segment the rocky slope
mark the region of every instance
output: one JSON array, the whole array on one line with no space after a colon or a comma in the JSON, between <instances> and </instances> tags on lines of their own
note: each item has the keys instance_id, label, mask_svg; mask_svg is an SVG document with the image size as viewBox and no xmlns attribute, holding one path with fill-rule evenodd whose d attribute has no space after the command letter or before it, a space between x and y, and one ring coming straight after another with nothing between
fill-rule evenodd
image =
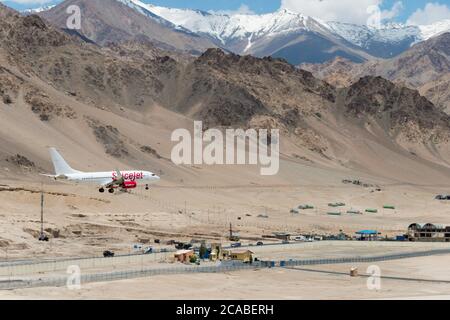
<instances>
[{"instance_id":1,"label":"rocky slope","mask_svg":"<svg viewBox=\"0 0 450 320\"><path fill-rule=\"evenodd\" d=\"M396 58L385 60L372 61L362 64L355 64L350 61L343 59L339 59L323 64L314 64L302 65L301 67L312 72L320 78L325 80L334 85L345 86L350 84L365 75L380 76L395 82L418 90L438 106L449 111L450 111L450 103L448 74L450 73L450 33L445 33L439 36L418 44L414 46Z\"/></svg>"},{"instance_id":2,"label":"rocky slope","mask_svg":"<svg viewBox=\"0 0 450 320\"><path fill-rule=\"evenodd\" d=\"M160 17L153 15L145 15L116 0L67 0L47 10L39 12L40 15L62 29L67 29L67 20L69 15L66 11L69 6L75 5L79 7L81 11L81 30L76 30L81 34L91 40L100 45L104 45L111 42L120 42L134 39L136 37L146 37L157 46L164 49L177 50L198 54L215 45L206 39L190 32L176 27L176 26Z\"/></svg>"},{"instance_id":3,"label":"rocky slope","mask_svg":"<svg viewBox=\"0 0 450 320\"><path fill-rule=\"evenodd\" d=\"M428 26L412 26L392 23L375 28L364 25L358 25L333 21L328 22L284 9L271 13L259 15L253 14L237 14L231 15L207 12L197 10L169 8L144 3L138 0L118 0L137 10L150 12L167 20L180 27L202 35L207 35L219 45L239 54L245 53L260 56L270 55L287 59L290 63L327 61L330 57L340 56L356 62L368 57L364 53L374 57L389 58L396 56L406 50L413 44L423 41L450 30L450 20L444 20ZM305 46L309 49L310 53L304 54Z\"/></svg>"},{"instance_id":4,"label":"rocky slope","mask_svg":"<svg viewBox=\"0 0 450 320\"><path fill-rule=\"evenodd\" d=\"M208 49L199 58L186 57L181 54L170 56L144 39L101 47L59 30L35 15L24 16L0 6L0 78L2 97L0 104L1 121L0 158L7 159L15 155L23 156L35 164L35 168L51 170L45 148L46 145L65 146L79 162L80 169L86 168L86 159L103 159L113 165L124 163L135 166L150 165L164 171L168 180L193 179L200 174L191 168L178 168L169 161L171 148L170 137L171 131L178 128L192 129L192 119L204 120L205 127L280 128L283 139L281 153L288 163L304 163L379 172L381 159L402 159L413 162L415 167L430 167L434 171L449 166L447 161L449 128L447 116L416 92L382 79L368 77L348 88L338 89L281 59L252 57L226 53L218 49ZM221 175L220 181L233 180L233 176L220 174L213 168L207 168L209 175ZM278 179L290 181L293 177L286 165ZM250 176L257 180L251 171L240 171L236 177ZM403 169L395 168L392 172L400 175ZM412 151L420 161L411 159Z\"/></svg>"},{"instance_id":5,"label":"rocky slope","mask_svg":"<svg viewBox=\"0 0 450 320\"><path fill-rule=\"evenodd\" d=\"M283 58L293 64L308 63L322 63L337 57L345 58L357 63L376 58L392 58L402 53L412 45L429 39L450 30L450 20L440 21L434 24L425 26L411 26L396 24L390 24L375 28L339 22L327 22L284 9L264 15L240 14L229 15L196 10L168 8L145 3L138 0L114 0L115 4L108 0L109 10L103 10L98 5L99 1L67 0L56 7L44 8L36 11L54 24L64 28L67 15L64 9L73 4L79 4L88 15L83 24L83 34L97 42L128 40L138 34L144 34L165 48L173 47L185 49L186 39L189 38L193 52L204 51L206 45L210 47L217 46L238 54L251 54L259 57L270 56ZM126 11L123 6L129 7Z\"/></svg>"},{"instance_id":6,"label":"rocky slope","mask_svg":"<svg viewBox=\"0 0 450 320\"><path fill-rule=\"evenodd\" d=\"M448 135L446 134L450 129L450 116L436 109L434 105L416 91L395 84L381 77L374 77L366 76L347 88L343 89L346 112L360 118L367 118L369 115L378 120L383 127L394 135L397 133L405 135L409 140L421 141L425 132L430 140L432 138L436 141L442 139L448 142Z\"/></svg>"}]
</instances>

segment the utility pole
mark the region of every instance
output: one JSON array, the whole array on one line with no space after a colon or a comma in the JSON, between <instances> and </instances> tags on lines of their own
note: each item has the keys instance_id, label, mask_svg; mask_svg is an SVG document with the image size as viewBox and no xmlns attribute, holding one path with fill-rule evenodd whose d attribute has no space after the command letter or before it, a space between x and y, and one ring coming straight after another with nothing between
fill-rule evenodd
<instances>
[{"instance_id":1,"label":"utility pole","mask_svg":"<svg viewBox=\"0 0 450 320\"><path fill-rule=\"evenodd\" d=\"M41 202L40 200L41 206L41 223L40 232L39 241L47 241L49 240L47 236L44 233L44 193L45 192L41 191Z\"/></svg>"},{"instance_id":2,"label":"utility pole","mask_svg":"<svg viewBox=\"0 0 450 320\"><path fill-rule=\"evenodd\" d=\"M40 237L43 238L44 236L44 194L41 190L41 222Z\"/></svg>"}]
</instances>

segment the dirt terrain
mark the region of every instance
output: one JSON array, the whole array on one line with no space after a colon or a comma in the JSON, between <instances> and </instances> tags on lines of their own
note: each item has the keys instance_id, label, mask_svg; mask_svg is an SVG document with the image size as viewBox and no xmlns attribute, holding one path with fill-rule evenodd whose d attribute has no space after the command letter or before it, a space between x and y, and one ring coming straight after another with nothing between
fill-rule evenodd
<instances>
[{"instance_id":1,"label":"dirt terrain","mask_svg":"<svg viewBox=\"0 0 450 320\"><path fill-rule=\"evenodd\" d=\"M84 284L79 291L65 288L43 288L14 290L0 293L1 299L59 299L63 298L78 299L177 299L181 300L204 299L256 299L272 299L276 300L293 299L419 299L436 299L448 300L450 296L450 280L446 267L450 259L448 255L429 258L418 258L377 263L381 271L380 287L367 286L368 282L373 283L367 276L370 264L322 266L312 266L291 269L283 268L245 271L222 274L199 274L158 276L105 283ZM358 267L360 277L349 277L350 268ZM196 288L193 294L192 287Z\"/></svg>"},{"instance_id":2,"label":"dirt terrain","mask_svg":"<svg viewBox=\"0 0 450 320\"><path fill-rule=\"evenodd\" d=\"M415 91L378 77L368 76L344 88L337 88L281 60L228 54L218 49L209 49L197 58L167 53L145 41L99 47L53 27L37 16L23 17L0 4L0 189L0 261L70 257L101 256L106 249L123 254L131 253L136 243L162 248L167 240L190 241L194 239L225 242L231 224L242 240L254 243L277 231L306 234L336 234L342 231L351 236L360 229L376 229L384 236L403 235L411 223L422 222L450 224L450 202L434 200L436 194L449 194L450 182L449 116ZM206 128L280 128L280 170L276 176L262 176L257 165L176 166L170 159L173 146L171 135L174 130L184 128L192 132L194 120L203 120ZM208 276L197 296L212 298L206 286L211 280L227 288L243 286L250 279L266 281L219 298L359 297L376 298L449 293L448 288L433 283L429 293L419 285L411 284L412 291L398 290L382 295L372 292L360 295L362 279L342 280L340 275L327 276L283 269ZM140 169L155 172L162 179L148 191L137 189L128 193L100 194L96 185L79 185L55 181L40 174L52 174L53 169L48 152L50 146L57 148L74 169L89 171ZM189 289L177 291L179 298L187 297L196 279L191 276L162 277L142 280L126 298L171 298L181 282ZM66 297L122 297L137 280L107 284L89 285L87 291L68 293ZM41 190L44 194L44 228L49 242L39 242ZM34 289L1 293L2 297L34 297ZM292 214L291 209L307 204L315 208ZM155 296L151 291L162 282L168 287ZM314 287L313 292L299 294L298 287ZM351 280L350 287L340 294L336 289ZM445 273L438 264L429 270L441 275ZM327 205L341 201L346 205L337 209ZM403 264L387 263L388 268L402 269ZM385 204L395 206L395 210L382 209ZM368 208L378 209L378 213L365 213ZM55 298L58 290L45 296ZM160 239L163 245L155 245L154 239ZM340 210L341 216L329 215ZM364 214L348 214L356 210ZM362 183L343 183L348 180ZM288 283L284 290L280 283Z\"/></svg>"}]
</instances>

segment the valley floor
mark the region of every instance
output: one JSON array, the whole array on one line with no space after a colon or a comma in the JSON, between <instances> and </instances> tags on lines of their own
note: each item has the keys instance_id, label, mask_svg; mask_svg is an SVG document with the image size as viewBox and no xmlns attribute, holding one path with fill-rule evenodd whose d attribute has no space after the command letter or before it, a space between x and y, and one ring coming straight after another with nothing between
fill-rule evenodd
<instances>
[{"instance_id":1,"label":"valley floor","mask_svg":"<svg viewBox=\"0 0 450 320\"><path fill-rule=\"evenodd\" d=\"M378 290L368 288L367 284L369 280L365 274L370 264L322 266L311 266L297 270L280 268L265 270L235 272L224 274L198 274L161 276L103 283L83 284L80 290L70 290L66 288L42 288L24 289L0 292L0 298L5 299L177 299L184 300L207 299L358 299L450 299L450 279L447 266L450 262L450 255L441 256L410 259L377 263L381 270L380 286ZM351 267L358 267L361 277L349 277L349 271Z\"/></svg>"}]
</instances>

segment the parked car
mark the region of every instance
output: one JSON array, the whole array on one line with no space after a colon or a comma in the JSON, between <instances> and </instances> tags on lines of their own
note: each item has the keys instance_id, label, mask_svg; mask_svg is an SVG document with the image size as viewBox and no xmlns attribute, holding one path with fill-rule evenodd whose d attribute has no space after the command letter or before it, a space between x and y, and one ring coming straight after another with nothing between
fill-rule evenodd
<instances>
[{"instance_id":1,"label":"parked car","mask_svg":"<svg viewBox=\"0 0 450 320\"><path fill-rule=\"evenodd\" d=\"M235 248L236 247L241 247L241 243L239 242L235 242L237 243L233 243L232 242L231 247Z\"/></svg>"},{"instance_id":2,"label":"parked car","mask_svg":"<svg viewBox=\"0 0 450 320\"><path fill-rule=\"evenodd\" d=\"M154 242L156 244L160 244L160 240L159 239L155 239Z\"/></svg>"},{"instance_id":3,"label":"parked car","mask_svg":"<svg viewBox=\"0 0 450 320\"><path fill-rule=\"evenodd\" d=\"M175 244L175 248L179 250L189 250L192 246L192 244L188 243L182 243L180 242Z\"/></svg>"},{"instance_id":4,"label":"parked car","mask_svg":"<svg viewBox=\"0 0 450 320\"><path fill-rule=\"evenodd\" d=\"M153 253L153 248L152 247L148 247L144 249L144 254L149 254Z\"/></svg>"},{"instance_id":5,"label":"parked car","mask_svg":"<svg viewBox=\"0 0 450 320\"><path fill-rule=\"evenodd\" d=\"M49 241L49 237L44 234L41 234L39 237L39 241L44 241L48 242Z\"/></svg>"},{"instance_id":6,"label":"parked car","mask_svg":"<svg viewBox=\"0 0 450 320\"><path fill-rule=\"evenodd\" d=\"M303 236L298 236L293 239L298 242L302 242L306 241L306 238Z\"/></svg>"},{"instance_id":7,"label":"parked car","mask_svg":"<svg viewBox=\"0 0 450 320\"><path fill-rule=\"evenodd\" d=\"M106 257L114 257L115 253L114 255L114 252L107 250L103 252L103 256Z\"/></svg>"},{"instance_id":8,"label":"parked car","mask_svg":"<svg viewBox=\"0 0 450 320\"><path fill-rule=\"evenodd\" d=\"M259 241L258 243L257 241L257 246L262 246L265 244L261 241Z\"/></svg>"}]
</instances>

